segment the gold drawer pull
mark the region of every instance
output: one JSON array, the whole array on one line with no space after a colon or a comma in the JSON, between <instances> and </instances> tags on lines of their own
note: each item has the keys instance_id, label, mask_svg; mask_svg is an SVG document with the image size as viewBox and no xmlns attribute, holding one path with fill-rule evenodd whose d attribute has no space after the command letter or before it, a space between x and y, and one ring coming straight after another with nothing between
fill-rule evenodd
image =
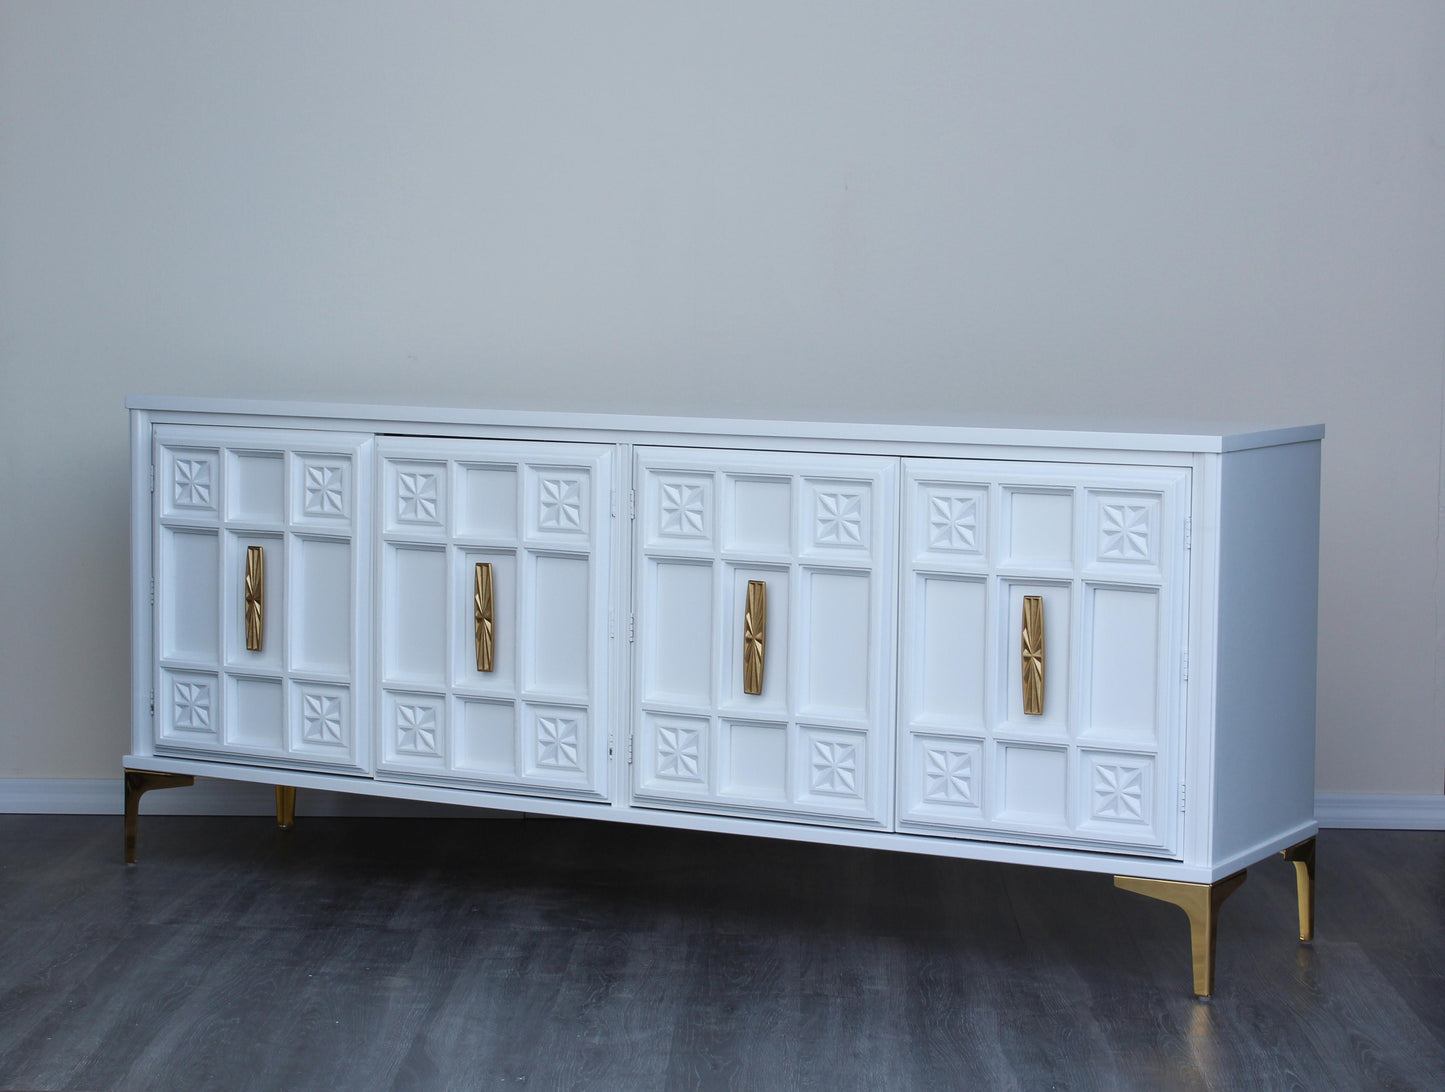
<instances>
[{"instance_id":1,"label":"gold drawer pull","mask_svg":"<svg viewBox=\"0 0 1445 1092\"><path fill-rule=\"evenodd\" d=\"M247 546L244 592L246 648L250 651L261 651L263 643L264 617L264 551L262 546Z\"/></svg>"},{"instance_id":2,"label":"gold drawer pull","mask_svg":"<svg viewBox=\"0 0 1445 1092\"><path fill-rule=\"evenodd\" d=\"M763 685L765 654L767 599L766 582L753 580L748 582L744 623L744 693L750 695L761 695Z\"/></svg>"},{"instance_id":3,"label":"gold drawer pull","mask_svg":"<svg viewBox=\"0 0 1445 1092\"><path fill-rule=\"evenodd\" d=\"M1043 600L1041 596L1024 596L1023 601L1021 645L1024 712L1028 715L1042 715L1044 706L1045 680L1044 635L1044 619Z\"/></svg>"},{"instance_id":4,"label":"gold drawer pull","mask_svg":"<svg viewBox=\"0 0 1445 1092\"><path fill-rule=\"evenodd\" d=\"M477 563L475 567L474 590L474 616L477 671L482 672L493 672L495 664L494 594L492 565L488 563Z\"/></svg>"}]
</instances>

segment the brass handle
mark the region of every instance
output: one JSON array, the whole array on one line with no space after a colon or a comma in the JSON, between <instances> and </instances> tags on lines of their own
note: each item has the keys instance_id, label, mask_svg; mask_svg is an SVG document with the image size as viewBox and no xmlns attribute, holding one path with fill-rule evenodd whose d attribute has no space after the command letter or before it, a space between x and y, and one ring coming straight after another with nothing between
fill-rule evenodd
<instances>
[{"instance_id":1,"label":"brass handle","mask_svg":"<svg viewBox=\"0 0 1445 1092\"><path fill-rule=\"evenodd\" d=\"M765 654L767 599L766 582L753 580L748 582L744 622L744 693L750 695L761 695L763 685Z\"/></svg>"},{"instance_id":2,"label":"brass handle","mask_svg":"<svg viewBox=\"0 0 1445 1092\"><path fill-rule=\"evenodd\" d=\"M474 616L477 671L482 672L493 672L495 660L494 594L492 564L478 562L475 566L474 591Z\"/></svg>"},{"instance_id":3,"label":"brass handle","mask_svg":"<svg viewBox=\"0 0 1445 1092\"><path fill-rule=\"evenodd\" d=\"M246 648L250 651L262 651L264 618L264 551L262 546L248 546L246 555L245 586L244 600L245 616Z\"/></svg>"},{"instance_id":4,"label":"brass handle","mask_svg":"<svg viewBox=\"0 0 1445 1092\"><path fill-rule=\"evenodd\" d=\"M1022 683L1025 715L1043 715L1045 682L1044 637L1044 621L1043 600L1041 596L1024 596L1023 603L1021 635Z\"/></svg>"}]
</instances>

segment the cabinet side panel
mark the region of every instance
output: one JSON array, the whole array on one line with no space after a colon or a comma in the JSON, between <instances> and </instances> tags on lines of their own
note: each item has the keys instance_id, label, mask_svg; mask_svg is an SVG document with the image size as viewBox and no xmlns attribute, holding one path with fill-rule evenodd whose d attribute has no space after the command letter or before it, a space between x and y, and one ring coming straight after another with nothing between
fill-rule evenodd
<instances>
[{"instance_id":1,"label":"cabinet side panel","mask_svg":"<svg viewBox=\"0 0 1445 1092\"><path fill-rule=\"evenodd\" d=\"M1225 454L1222 458L1219 627L1217 652L1214 825L1212 855L1217 862L1281 835L1313 820L1319 524L1320 443L1315 441Z\"/></svg>"}]
</instances>

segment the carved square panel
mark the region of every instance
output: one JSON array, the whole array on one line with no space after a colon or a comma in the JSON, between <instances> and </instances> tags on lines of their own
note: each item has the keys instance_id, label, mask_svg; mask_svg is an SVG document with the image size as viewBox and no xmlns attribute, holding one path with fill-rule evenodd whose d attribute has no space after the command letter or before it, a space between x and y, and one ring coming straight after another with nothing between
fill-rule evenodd
<instances>
[{"instance_id":1,"label":"carved square panel","mask_svg":"<svg viewBox=\"0 0 1445 1092\"><path fill-rule=\"evenodd\" d=\"M162 515L169 517L215 519L221 487L218 450L162 447L161 466L157 468L156 491L160 498Z\"/></svg>"},{"instance_id":2,"label":"carved square panel","mask_svg":"<svg viewBox=\"0 0 1445 1092\"><path fill-rule=\"evenodd\" d=\"M664 789L701 791L706 788L708 777L708 719L662 714L648 714L645 719L644 753L648 760L648 781Z\"/></svg>"},{"instance_id":3,"label":"carved square panel","mask_svg":"<svg viewBox=\"0 0 1445 1092\"><path fill-rule=\"evenodd\" d=\"M806 726L798 728L800 761L795 764L796 797L801 802L813 802L832 808L851 803L862 804L867 796L867 736L864 732Z\"/></svg>"},{"instance_id":4,"label":"carved square panel","mask_svg":"<svg viewBox=\"0 0 1445 1092\"><path fill-rule=\"evenodd\" d=\"M586 709L576 707L527 704L524 708L522 727L523 754L526 774L548 779L582 780L589 765L588 748L590 744Z\"/></svg>"},{"instance_id":5,"label":"carved square panel","mask_svg":"<svg viewBox=\"0 0 1445 1092\"><path fill-rule=\"evenodd\" d=\"M981 560L988 555L988 490L983 487L926 483L920 483L915 503L917 507L913 527L915 556L939 554L960 560Z\"/></svg>"},{"instance_id":6,"label":"carved square panel","mask_svg":"<svg viewBox=\"0 0 1445 1092\"><path fill-rule=\"evenodd\" d=\"M867 554L871 549L872 543L871 508L871 486L865 482L824 479L806 479L804 508L805 540L814 551Z\"/></svg>"},{"instance_id":7,"label":"carved square panel","mask_svg":"<svg viewBox=\"0 0 1445 1092\"><path fill-rule=\"evenodd\" d=\"M982 748L979 742L943 737L915 737L917 775L919 779L918 797L922 802L978 812L982 801Z\"/></svg>"},{"instance_id":8,"label":"carved square panel","mask_svg":"<svg viewBox=\"0 0 1445 1092\"><path fill-rule=\"evenodd\" d=\"M290 686L290 729L292 750L303 753L314 752L317 756L338 759L346 758L352 745L352 726L349 691L344 687L296 680Z\"/></svg>"},{"instance_id":9,"label":"carved square panel","mask_svg":"<svg viewBox=\"0 0 1445 1092\"><path fill-rule=\"evenodd\" d=\"M297 455L295 459L295 476L293 492L298 521L346 522L350 520L352 509L352 473L350 460L341 456L313 455Z\"/></svg>"},{"instance_id":10,"label":"carved square panel","mask_svg":"<svg viewBox=\"0 0 1445 1092\"><path fill-rule=\"evenodd\" d=\"M387 460L385 466L385 483L384 512L387 531L401 534L421 534L428 537L445 529L447 517L447 465L441 462Z\"/></svg>"},{"instance_id":11,"label":"carved square panel","mask_svg":"<svg viewBox=\"0 0 1445 1092\"><path fill-rule=\"evenodd\" d=\"M198 672L163 671L156 701L156 714L162 737L191 745L213 745L218 742L221 711L216 676Z\"/></svg>"},{"instance_id":12,"label":"carved square panel","mask_svg":"<svg viewBox=\"0 0 1445 1092\"><path fill-rule=\"evenodd\" d=\"M1087 824L1102 824L1118 828L1133 828L1135 832L1152 829L1154 823L1155 801L1154 771L1155 761L1153 756L1086 750L1081 753L1082 793Z\"/></svg>"},{"instance_id":13,"label":"carved square panel","mask_svg":"<svg viewBox=\"0 0 1445 1092\"><path fill-rule=\"evenodd\" d=\"M589 537L591 515L590 476L586 470L576 468L545 466L528 466L526 473L527 530L530 537L558 542L563 541L581 544Z\"/></svg>"},{"instance_id":14,"label":"carved square panel","mask_svg":"<svg viewBox=\"0 0 1445 1092\"><path fill-rule=\"evenodd\" d=\"M416 767L444 769L447 750L447 724L445 700L439 695L385 691L383 703L382 732L384 760L391 763Z\"/></svg>"},{"instance_id":15,"label":"carved square panel","mask_svg":"<svg viewBox=\"0 0 1445 1092\"><path fill-rule=\"evenodd\" d=\"M1161 527L1161 497L1153 494L1091 491L1088 498L1089 530L1095 561L1100 563L1155 567L1159 566Z\"/></svg>"},{"instance_id":16,"label":"carved square panel","mask_svg":"<svg viewBox=\"0 0 1445 1092\"><path fill-rule=\"evenodd\" d=\"M715 530L714 477L711 473L668 470L649 470L644 485L640 530L644 531L648 547L675 550L712 549Z\"/></svg>"}]
</instances>

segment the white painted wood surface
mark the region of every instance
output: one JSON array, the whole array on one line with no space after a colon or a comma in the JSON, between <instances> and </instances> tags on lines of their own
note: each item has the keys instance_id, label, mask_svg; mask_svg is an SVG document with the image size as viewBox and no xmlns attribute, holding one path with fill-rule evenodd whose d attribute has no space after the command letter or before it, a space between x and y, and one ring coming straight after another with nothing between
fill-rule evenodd
<instances>
[{"instance_id":1,"label":"white painted wood surface","mask_svg":"<svg viewBox=\"0 0 1445 1092\"><path fill-rule=\"evenodd\" d=\"M1314 633L1320 428L1155 430L729 421L132 398L135 700L131 766L381 796L1191 880L1215 879L1312 833ZM1023 713L1019 628L1024 595L1044 599L1047 681L1042 715ZM236 572L250 544L268 546L267 644L245 651ZM742 693L742 610L748 580L768 583L768 641L762 694ZM487 678L476 670L471 579L476 562L491 562L497 582L497 665ZM213 732L197 727L197 687L206 685Z\"/></svg>"}]
</instances>

